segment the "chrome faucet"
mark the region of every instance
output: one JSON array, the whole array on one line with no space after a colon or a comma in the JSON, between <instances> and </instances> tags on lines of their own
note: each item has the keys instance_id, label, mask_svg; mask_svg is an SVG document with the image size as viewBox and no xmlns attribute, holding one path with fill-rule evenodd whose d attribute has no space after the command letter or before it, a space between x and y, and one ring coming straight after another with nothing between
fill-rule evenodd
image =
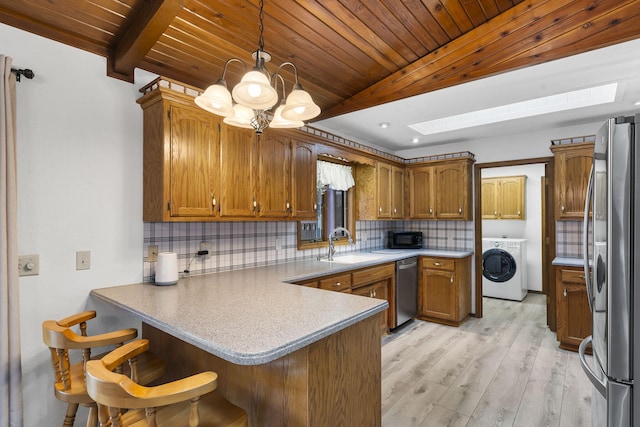
<instances>
[{"instance_id":1,"label":"chrome faucet","mask_svg":"<svg viewBox=\"0 0 640 427\"><path fill-rule=\"evenodd\" d=\"M328 259L328 261L333 261L333 257L335 253L334 240L335 240L334 235L336 232L341 231L345 232L347 234L348 240L351 245L355 244L352 238L351 234L346 228L342 227L338 227L334 229L329 233Z\"/></svg>"}]
</instances>

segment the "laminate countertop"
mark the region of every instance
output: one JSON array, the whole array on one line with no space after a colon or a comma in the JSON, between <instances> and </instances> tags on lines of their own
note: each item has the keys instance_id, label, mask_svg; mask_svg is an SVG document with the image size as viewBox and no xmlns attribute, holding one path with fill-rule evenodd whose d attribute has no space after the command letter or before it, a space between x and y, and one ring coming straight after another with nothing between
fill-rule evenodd
<instances>
[{"instance_id":1,"label":"laminate countertop","mask_svg":"<svg viewBox=\"0 0 640 427\"><path fill-rule=\"evenodd\" d=\"M386 252L380 253L356 252L348 255L366 257L360 262L345 264L340 262L340 254L333 263L310 259L267 266L189 277L181 277L175 286L157 286L152 283L140 283L91 290L91 296L118 307L139 320L230 362L241 365L255 365L270 362L332 334L384 310L388 307L388 301L296 285L288 283L394 261L415 255L462 257L469 256L472 252L457 252L420 250Z\"/></svg>"}]
</instances>

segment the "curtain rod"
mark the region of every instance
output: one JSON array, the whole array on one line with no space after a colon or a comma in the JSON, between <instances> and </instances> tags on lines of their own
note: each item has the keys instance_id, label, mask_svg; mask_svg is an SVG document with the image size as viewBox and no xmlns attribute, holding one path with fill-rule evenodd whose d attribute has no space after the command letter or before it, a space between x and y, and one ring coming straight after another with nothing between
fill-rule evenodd
<instances>
[{"instance_id":1,"label":"curtain rod","mask_svg":"<svg viewBox=\"0 0 640 427\"><path fill-rule=\"evenodd\" d=\"M33 79L35 76L34 72L30 69L15 69L13 68L10 70L16 74L16 79L19 83L21 80L21 76L23 76L28 79Z\"/></svg>"}]
</instances>

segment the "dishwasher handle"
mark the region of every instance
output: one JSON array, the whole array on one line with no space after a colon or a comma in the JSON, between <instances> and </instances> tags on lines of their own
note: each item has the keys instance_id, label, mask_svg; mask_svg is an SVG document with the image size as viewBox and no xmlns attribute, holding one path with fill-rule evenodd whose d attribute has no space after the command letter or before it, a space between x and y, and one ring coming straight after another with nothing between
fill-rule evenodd
<instances>
[{"instance_id":1,"label":"dishwasher handle","mask_svg":"<svg viewBox=\"0 0 640 427\"><path fill-rule=\"evenodd\" d=\"M414 263L406 264L400 264L400 262L397 266L398 270L403 270L407 269L416 268L417 266L417 262L412 262Z\"/></svg>"}]
</instances>

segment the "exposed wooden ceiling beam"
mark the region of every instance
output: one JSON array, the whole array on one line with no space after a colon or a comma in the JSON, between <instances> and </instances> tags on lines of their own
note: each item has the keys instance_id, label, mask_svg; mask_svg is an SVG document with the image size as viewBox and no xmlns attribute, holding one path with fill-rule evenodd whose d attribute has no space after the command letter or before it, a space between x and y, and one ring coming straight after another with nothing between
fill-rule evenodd
<instances>
[{"instance_id":1,"label":"exposed wooden ceiling beam","mask_svg":"<svg viewBox=\"0 0 640 427\"><path fill-rule=\"evenodd\" d=\"M430 53L324 112L318 119L322 119L348 113L500 73L553 60L634 39L640 37L640 11L634 12L637 2L632 0L600 0L596 2L585 0L563 0L541 1L526 0L479 27L466 33L439 49ZM582 6L576 9L576 2ZM589 43L580 43L586 39Z\"/></svg>"},{"instance_id":2,"label":"exposed wooden ceiling beam","mask_svg":"<svg viewBox=\"0 0 640 427\"><path fill-rule=\"evenodd\" d=\"M149 0L143 2L141 8L126 31L119 39L118 43L108 57L107 72L109 76L133 83L133 75L134 69L145 57L181 11L183 7L183 0Z\"/></svg>"}]
</instances>

